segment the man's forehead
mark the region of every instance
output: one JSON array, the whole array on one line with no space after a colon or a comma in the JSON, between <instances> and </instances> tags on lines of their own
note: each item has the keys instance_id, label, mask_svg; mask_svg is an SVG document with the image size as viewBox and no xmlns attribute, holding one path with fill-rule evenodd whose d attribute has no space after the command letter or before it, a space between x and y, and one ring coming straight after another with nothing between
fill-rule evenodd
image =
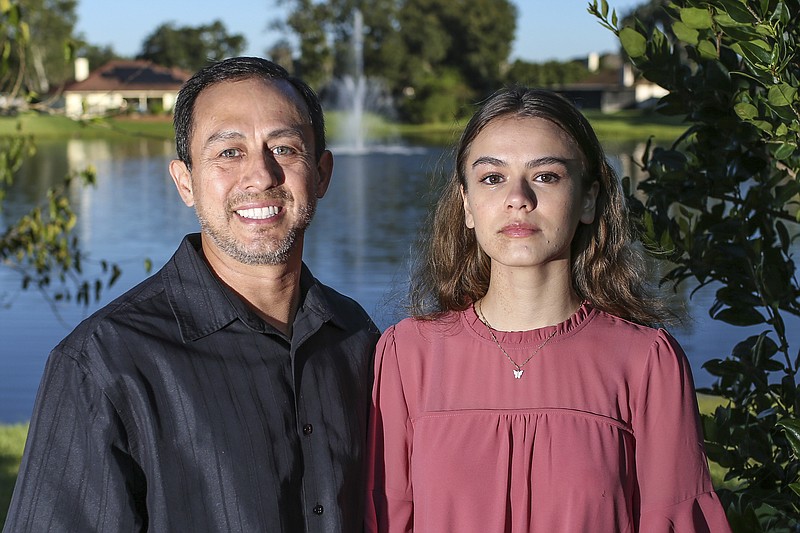
<instances>
[{"instance_id":1,"label":"man's forehead","mask_svg":"<svg viewBox=\"0 0 800 533\"><path fill-rule=\"evenodd\" d=\"M199 101L204 95L219 94L224 98L226 92L232 87L236 85L248 85L253 84L262 86L269 92L274 94L269 98L282 98L293 104L304 117L308 117L310 113L307 103L297 88L286 79L278 78L264 78L257 76L249 76L245 77L220 81L207 86L198 96ZM264 97L262 95L252 94L252 97L256 99Z\"/></svg>"}]
</instances>

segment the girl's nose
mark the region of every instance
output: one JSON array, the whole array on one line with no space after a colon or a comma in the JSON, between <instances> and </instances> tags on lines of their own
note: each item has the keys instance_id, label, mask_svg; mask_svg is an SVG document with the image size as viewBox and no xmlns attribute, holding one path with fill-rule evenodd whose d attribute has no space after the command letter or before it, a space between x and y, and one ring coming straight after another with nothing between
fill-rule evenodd
<instances>
[{"instance_id":1,"label":"girl's nose","mask_svg":"<svg viewBox=\"0 0 800 533\"><path fill-rule=\"evenodd\" d=\"M529 211L535 208L537 203L534 191L526 179L521 178L512 180L511 185L508 191L508 195L506 199L507 207L514 209L524 209Z\"/></svg>"}]
</instances>

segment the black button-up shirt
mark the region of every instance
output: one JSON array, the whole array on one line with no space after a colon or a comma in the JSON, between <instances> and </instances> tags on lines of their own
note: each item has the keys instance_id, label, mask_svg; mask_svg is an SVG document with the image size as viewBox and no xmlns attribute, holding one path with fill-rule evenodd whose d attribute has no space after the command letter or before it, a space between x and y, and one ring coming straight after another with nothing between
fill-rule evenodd
<instances>
[{"instance_id":1,"label":"black button-up shirt","mask_svg":"<svg viewBox=\"0 0 800 533\"><path fill-rule=\"evenodd\" d=\"M360 532L363 515L363 456L372 377L371 359L379 331L357 303L316 281L304 265L301 280L302 296L290 339L263 321L213 275L201 257L199 235L189 236L162 270L89 318L55 348L48 360L35 405L28 441L4 532L34 531L119 532L148 530L162 532Z\"/></svg>"}]
</instances>

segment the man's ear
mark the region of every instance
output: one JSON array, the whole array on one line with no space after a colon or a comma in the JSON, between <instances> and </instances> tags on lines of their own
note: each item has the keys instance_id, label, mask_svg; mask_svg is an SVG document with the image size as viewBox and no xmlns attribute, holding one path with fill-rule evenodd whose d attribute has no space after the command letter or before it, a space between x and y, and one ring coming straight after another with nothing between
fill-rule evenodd
<instances>
[{"instance_id":1,"label":"man's ear","mask_svg":"<svg viewBox=\"0 0 800 533\"><path fill-rule=\"evenodd\" d=\"M183 161L175 159L170 162L169 167L170 174L183 201L187 206L191 207L195 204L193 192L191 172Z\"/></svg>"},{"instance_id":2,"label":"man's ear","mask_svg":"<svg viewBox=\"0 0 800 533\"><path fill-rule=\"evenodd\" d=\"M317 165L318 181L316 187L316 197L321 198L324 196L329 186L333 170L333 155L329 150L325 150L321 155Z\"/></svg>"}]
</instances>

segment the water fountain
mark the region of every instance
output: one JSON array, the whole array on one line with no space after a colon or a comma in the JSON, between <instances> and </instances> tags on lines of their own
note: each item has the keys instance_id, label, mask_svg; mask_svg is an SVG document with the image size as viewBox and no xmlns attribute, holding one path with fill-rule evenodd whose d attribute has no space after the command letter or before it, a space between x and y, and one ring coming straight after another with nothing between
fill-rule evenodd
<instances>
[{"instance_id":1,"label":"water fountain","mask_svg":"<svg viewBox=\"0 0 800 533\"><path fill-rule=\"evenodd\" d=\"M404 144L385 143L381 144L367 143L368 129L365 123L366 112L380 113L385 116L392 116L393 107L388 92L380 81L368 79L364 72L364 21L361 11L354 10L352 20L352 36L349 49L351 54L349 71L336 77L325 90L323 101L326 108L343 112L342 119L335 134L335 144L332 148L337 155L363 155L369 153L418 153L425 150L420 147L410 147Z\"/></svg>"},{"instance_id":2,"label":"water fountain","mask_svg":"<svg viewBox=\"0 0 800 533\"><path fill-rule=\"evenodd\" d=\"M344 93L351 98L352 105L350 110L342 124L344 138L353 151L362 153L365 149L364 109L366 96L367 81L364 75L363 62L363 16L360 10L355 10L353 17L353 27L352 48L354 68L353 74L343 77Z\"/></svg>"}]
</instances>

